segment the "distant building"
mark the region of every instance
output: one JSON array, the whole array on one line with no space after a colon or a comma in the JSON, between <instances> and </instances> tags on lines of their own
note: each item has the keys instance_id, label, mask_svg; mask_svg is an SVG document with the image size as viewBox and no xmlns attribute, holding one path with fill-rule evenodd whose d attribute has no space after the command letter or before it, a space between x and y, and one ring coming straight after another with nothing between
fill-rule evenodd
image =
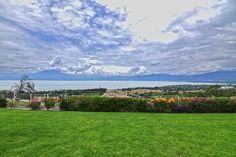
<instances>
[{"instance_id":1,"label":"distant building","mask_svg":"<svg viewBox=\"0 0 236 157\"><path fill-rule=\"evenodd\" d=\"M138 94L153 93L161 93L161 91L159 90L143 89L127 90L121 90L117 89L113 90L109 89L103 94L103 96L112 97L133 97L130 95Z\"/></svg>"},{"instance_id":2,"label":"distant building","mask_svg":"<svg viewBox=\"0 0 236 157\"><path fill-rule=\"evenodd\" d=\"M219 89L227 90L228 89L233 89L235 87L231 86L223 86Z\"/></svg>"},{"instance_id":3,"label":"distant building","mask_svg":"<svg viewBox=\"0 0 236 157\"><path fill-rule=\"evenodd\" d=\"M112 90L108 89L106 92L106 93L103 94L103 96L112 97L129 97L127 91L117 90Z\"/></svg>"}]
</instances>

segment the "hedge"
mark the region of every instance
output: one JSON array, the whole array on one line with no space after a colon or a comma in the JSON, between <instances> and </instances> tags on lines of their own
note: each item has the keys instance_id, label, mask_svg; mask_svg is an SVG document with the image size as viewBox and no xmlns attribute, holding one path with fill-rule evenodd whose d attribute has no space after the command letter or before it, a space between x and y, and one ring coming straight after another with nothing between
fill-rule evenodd
<instances>
[{"instance_id":1,"label":"hedge","mask_svg":"<svg viewBox=\"0 0 236 157\"><path fill-rule=\"evenodd\" d=\"M222 113L220 112L229 113L236 112L236 101L232 99L228 98L188 98L178 99L170 98L172 99L159 98L152 101L148 101L144 99L128 98L106 97L97 97L86 96L82 97L72 97L61 100L60 105L60 109L63 111L80 111L103 112L155 112L178 113Z\"/></svg>"},{"instance_id":2,"label":"hedge","mask_svg":"<svg viewBox=\"0 0 236 157\"><path fill-rule=\"evenodd\" d=\"M61 100L60 106L59 106L61 110L66 111L83 111L102 112L143 112L147 111L147 101L143 99L130 98L126 98L106 97L100 97L83 96L79 97L72 97L64 99Z\"/></svg>"},{"instance_id":3,"label":"hedge","mask_svg":"<svg viewBox=\"0 0 236 157\"><path fill-rule=\"evenodd\" d=\"M7 106L7 99L3 98L0 97L0 108L6 108Z\"/></svg>"},{"instance_id":4,"label":"hedge","mask_svg":"<svg viewBox=\"0 0 236 157\"><path fill-rule=\"evenodd\" d=\"M236 112L236 101L229 98L189 98L187 99L181 99L173 101L155 101L154 99L153 107L155 112L163 112L182 113L231 113Z\"/></svg>"}]
</instances>

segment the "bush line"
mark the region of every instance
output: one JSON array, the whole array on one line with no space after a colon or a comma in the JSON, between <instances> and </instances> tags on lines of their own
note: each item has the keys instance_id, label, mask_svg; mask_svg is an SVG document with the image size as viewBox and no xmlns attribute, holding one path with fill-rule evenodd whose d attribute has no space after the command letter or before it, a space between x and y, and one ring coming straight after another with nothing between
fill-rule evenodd
<instances>
[{"instance_id":1,"label":"bush line","mask_svg":"<svg viewBox=\"0 0 236 157\"><path fill-rule=\"evenodd\" d=\"M61 100L60 107L61 111L76 111L99 112L154 112L177 113L222 113L220 112L229 113L236 112L236 101L229 98L203 98L205 99L197 98L187 98L175 100L174 98L168 100L164 99L155 99L152 101L148 101L144 99L128 98L106 97L93 97L86 96L82 97L72 97Z\"/></svg>"},{"instance_id":2,"label":"bush line","mask_svg":"<svg viewBox=\"0 0 236 157\"><path fill-rule=\"evenodd\" d=\"M80 96L78 97L73 97L65 98L60 100L60 104L59 106L62 111L76 111L99 112L148 112L181 113L236 113L236 100L229 98L187 98L175 99L173 98L169 99L161 98L157 98L153 100L132 98L105 97L97 96ZM32 100L29 106L32 110L40 109L41 101ZM8 106L12 108L11 101L9 104L6 99L0 97L0 107L5 108ZM55 105L55 101L52 99L45 99L44 103L47 109L51 108Z\"/></svg>"}]
</instances>

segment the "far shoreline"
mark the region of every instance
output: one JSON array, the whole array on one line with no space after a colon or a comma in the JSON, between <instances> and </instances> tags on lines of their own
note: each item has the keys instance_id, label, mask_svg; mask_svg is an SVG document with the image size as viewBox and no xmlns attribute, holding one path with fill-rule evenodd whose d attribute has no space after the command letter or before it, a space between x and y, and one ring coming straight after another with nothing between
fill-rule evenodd
<instances>
[{"instance_id":1,"label":"far shoreline","mask_svg":"<svg viewBox=\"0 0 236 157\"><path fill-rule=\"evenodd\" d=\"M173 81L134 81L130 80L126 81L122 80L119 81L115 80L107 81L109 80L101 80L103 81L95 80L33 80L34 84L35 82L35 87L37 91L42 91L63 90L74 90L95 89L103 88L110 89L115 89L136 88L151 88L167 86L178 85L228 85L228 83L210 82L193 82ZM13 84L20 82L19 81L19 80L0 80L0 90L9 90ZM232 85L236 85L234 84L229 84Z\"/></svg>"}]
</instances>

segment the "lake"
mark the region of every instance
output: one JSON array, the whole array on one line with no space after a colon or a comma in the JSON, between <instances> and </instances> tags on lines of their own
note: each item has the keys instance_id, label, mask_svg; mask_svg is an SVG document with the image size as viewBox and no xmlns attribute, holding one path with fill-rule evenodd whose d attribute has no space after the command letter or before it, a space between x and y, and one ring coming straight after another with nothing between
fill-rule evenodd
<instances>
[{"instance_id":1,"label":"lake","mask_svg":"<svg viewBox=\"0 0 236 157\"><path fill-rule=\"evenodd\" d=\"M64 89L91 89L98 88L117 89L125 88L142 87L158 87L170 85L180 85L187 84L191 85L208 84L217 84L215 83L206 83L186 82L178 82L158 81L34 81L36 90L41 91L55 90ZM0 90L9 90L13 84L20 82L18 81L7 81L9 80L4 81L0 80Z\"/></svg>"}]
</instances>

